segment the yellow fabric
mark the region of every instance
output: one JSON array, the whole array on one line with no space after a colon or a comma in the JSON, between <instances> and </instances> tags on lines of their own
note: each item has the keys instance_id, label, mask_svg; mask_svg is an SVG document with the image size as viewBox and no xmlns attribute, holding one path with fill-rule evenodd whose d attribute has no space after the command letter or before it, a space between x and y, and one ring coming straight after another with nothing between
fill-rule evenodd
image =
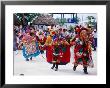
<instances>
[{"instance_id":1,"label":"yellow fabric","mask_svg":"<svg viewBox=\"0 0 110 88\"><path fill-rule=\"evenodd\" d=\"M51 36L47 36L46 45L48 45L52 43L52 37Z\"/></svg>"}]
</instances>

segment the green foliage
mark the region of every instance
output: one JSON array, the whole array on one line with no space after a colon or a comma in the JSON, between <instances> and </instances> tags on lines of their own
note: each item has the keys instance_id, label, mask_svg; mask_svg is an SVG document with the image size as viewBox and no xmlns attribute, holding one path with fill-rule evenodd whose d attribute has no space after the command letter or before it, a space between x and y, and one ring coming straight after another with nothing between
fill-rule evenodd
<instances>
[{"instance_id":1,"label":"green foliage","mask_svg":"<svg viewBox=\"0 0 110 88\"><path fill-rule=\"evenodd\" d=\"M72 31L74 31L74 27L70 25L69 29Z\"/></svg>"},{"instance_id":2,"label":"green foliage","mask_svg":"<svg viewBox=\"0 0 110 88\"><path fill-rule=\"evenodd\" d=\"M32 22L33 18L35 18L35 17L40 15L40 13L15 13L15 14L20 22L22 22L23 19L26 18L28 22Z\"/></svg>"},{"instance_id":3,"label":"green foliage","mask_svg":"<svg viewBox=\"0 0 110 88\"><path fill-rule=\"evenodd\" d=\"M77 21L76 20L77 23L80 22L80 18L77 17L76 19Z\"/></svg>"},{"instance_id":4,"label":"green foliage","mask_svg":"<svg viewBox=\"0 0 110 88\"><path fill-rule=\"evenodd\" d=\"M87 18L88 20L87 24L93 26L96 24L95 20L96 18L92 16L88 16Z\"/></svg>"},{"instance_id":5,"label":"green foliage","mask_svg":"<svg viewBox=\"0 0 110 88\"><path fill-rule=\"evenodd\" d=\"M60 19L61 26L62 24L63 26L65 22L66 24L66 18L62 18L64 19Z\"/></svg>"}]
</instances>

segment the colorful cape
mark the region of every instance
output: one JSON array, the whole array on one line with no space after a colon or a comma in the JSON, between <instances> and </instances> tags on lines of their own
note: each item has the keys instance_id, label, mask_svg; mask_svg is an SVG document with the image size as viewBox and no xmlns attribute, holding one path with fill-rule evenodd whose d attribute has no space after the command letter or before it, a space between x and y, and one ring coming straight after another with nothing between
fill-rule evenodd
<instances>
[{"instance_id":1,"label":"colorful cape","mask_svg":"<svg viewBox=\"0 0 110 88\"><path fill-rule=\"evenodd\" d=\"M27 35L24 41L23 48L23 56L26 58L35 57L39 55L40 53L38 46L38 43L36 41L32 40L32 37L28 36Z\"/></svg>"}]
</instances>

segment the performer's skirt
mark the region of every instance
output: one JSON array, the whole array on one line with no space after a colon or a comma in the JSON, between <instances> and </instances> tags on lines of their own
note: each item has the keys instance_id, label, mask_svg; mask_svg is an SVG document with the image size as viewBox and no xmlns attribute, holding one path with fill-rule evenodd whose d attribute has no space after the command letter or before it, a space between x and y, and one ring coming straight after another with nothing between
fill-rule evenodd
<instances>
[{"instance_id":1,"label":"performer's skirt","mask_svg":"<svg viewBox=\"0 0 110 88\"><path fill-rule=\"evenodd\" d=\"M32 53L27 53L26 48L27 47L23 46L23 55L26 59L29 58L38 56L40 53L39 49L38 48L38 43L36 43L36 48L35 46L36 50L36 51ZM31 47L30 46L30 48L31 48Z\"/></svg>"},{"instance_id":2,"label":"performer's skirt","mask_svg":"<svg viewBox=\"0 0 110 88\"><path fill-rule=\"evenodd\" d=\"M65 65L70 62L70 46L67 46L66 48L66 52L63 52L63 54L58 56L57 59L60 60L59 66L60 65ZM46 47L46 53L47 61L48 63L52 63L54 57L52 47L48 46L50 47ZM60 53L62 53L61 51Z\"/></svg>"}]
</instances>

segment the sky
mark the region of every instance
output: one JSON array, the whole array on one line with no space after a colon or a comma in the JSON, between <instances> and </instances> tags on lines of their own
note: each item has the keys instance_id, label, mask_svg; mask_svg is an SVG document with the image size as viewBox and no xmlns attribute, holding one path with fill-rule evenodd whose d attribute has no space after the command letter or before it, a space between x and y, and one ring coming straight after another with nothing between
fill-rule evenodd
<instances>
[{"instance_id":1,"label":"sky","mask_svg":"<svg viewBox=\"0 0 110 88\"><path fill-rule=\"evenodd\" d=\"M79 19L80 17L81 21L83 21L87 20L87 16L94 16L96 19L97 21L97 14L95 13L87 13L89 14L81 13L82 14L78 13L77 15ZM66 14L65 13L64 18L71 18L71 14ZM60 18L61 15L59 14L54 14L53 17L56 18Z\"/></svg>"}]
</instances>

